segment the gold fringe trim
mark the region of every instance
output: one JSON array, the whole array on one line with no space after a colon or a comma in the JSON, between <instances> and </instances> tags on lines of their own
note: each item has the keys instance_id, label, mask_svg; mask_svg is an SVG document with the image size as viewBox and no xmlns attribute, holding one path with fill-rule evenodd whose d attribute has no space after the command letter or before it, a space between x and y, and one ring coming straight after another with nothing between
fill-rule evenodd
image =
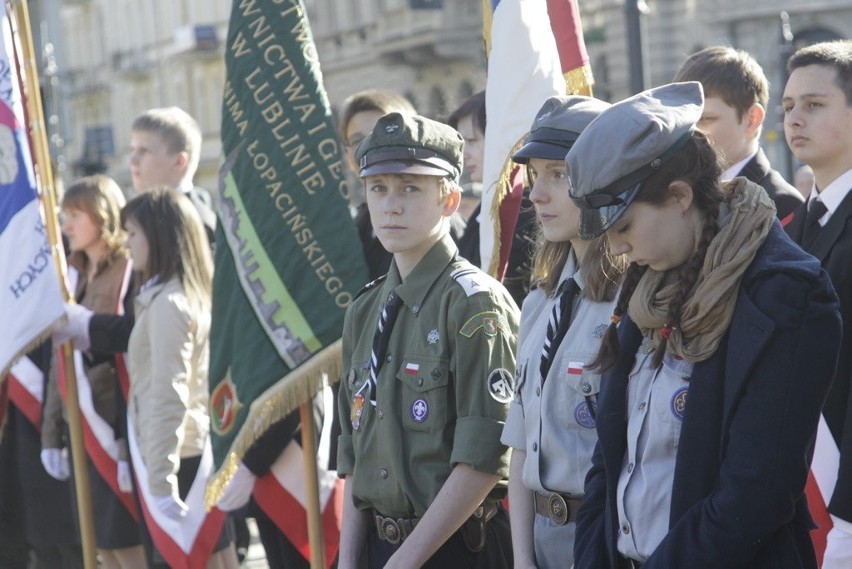
<instances>
[{"instance_id":1,"label":"gold fringe trim","mask_svg":"<svg viewBox=\"0 0 852 569\"><path fill-rule=\"evenodd\" d=\"M8 374L15 363L29 352L40 345L50 337L53 329L59 323L67 324L67 317L64 313L59 319L52 323L40 334L19 350L7 363L0 371L0 385L6 380Z\"/></svg>"},{"instance_id":2,"label":"gold fringe trim","mask_svg":"<svg viewBox=\"0 0 852 569\"><path fill-rule=\"evenodd\" d=\"M512 147L506 159L496 182L495 193L491 206L490 214L493 223L494 237L494 245L489 263L488 274L497 279L497 271L499 267L501 254L501 221L499 211L500 206L504 198L510 193L512 188L511 177L512 172L516 165L511 157L524 145L529 133L525 133Z\"/></svg>"},{"instance_id":3,"label":"gold fringe trim","mask_svg":"<svg viewBox=\"0 0 852 569\"><path fill-rule=\"evenodd\" d=\"M205 505L208 511L213 508L222 496L247 451L273 424L277 423L310 399L327 384L331 385L339 381L342 367L342 341L338 340L316 354L310 359L278 381L251 403L248 415L233 443L221 467L208 481L205 497Z\"/></svg>"},{"instance_id":4,"label":"gold fringe trim","mask_svg":"<svg viewBox=\"0 0 852 569\"><path fill-rule=\"evenodd\" d=\"M582 66L571 70L564 74L567 95L578 95L592 97L592 87L594 80L590 65L586 64Z\"/></svg>"}]
</instances>

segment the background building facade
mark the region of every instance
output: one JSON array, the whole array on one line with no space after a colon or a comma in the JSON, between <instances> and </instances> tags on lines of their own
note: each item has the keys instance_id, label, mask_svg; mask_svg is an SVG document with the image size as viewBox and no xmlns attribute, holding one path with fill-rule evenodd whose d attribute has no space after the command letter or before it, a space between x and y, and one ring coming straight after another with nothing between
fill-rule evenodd
<instances>
[{"instance_id":1,"label":"background building facade","mask_svg":"<svg viewBox=\"0 0 852 569\"><path fill-rule=\"evenodd\" d=\"M135 115L148 107L178 105L197 118L205 135L197 183L214 189L219 159L219 127L224 76L224 51L231 0L31 0L37 48L43 49L42 80L50 126L52 150L66 182L87 172L104 170L126 188L130 185L126 160L130 123ZM305 0L330 100L335 112L348 94L366 88L388 88L408 96L422 114L443 119L456 105L485 85L485 61L481 31L481 2L477 0ZM787 159L779 106L784 81L783 60L789 49L782 40L780 10L787 10L794 43L852 36L852 8L846 0L797 0L781 3L776 0L649 0L641 23L646 88L668 82L687 55L707 45L726 44L752 52L772 82L771 102L763 135L765 148L775 163ZM611 102L630 95L631 54L627 50L625 0L580 0L580 10L595 80L595 95Z\"/></svg>"}]
</instances>

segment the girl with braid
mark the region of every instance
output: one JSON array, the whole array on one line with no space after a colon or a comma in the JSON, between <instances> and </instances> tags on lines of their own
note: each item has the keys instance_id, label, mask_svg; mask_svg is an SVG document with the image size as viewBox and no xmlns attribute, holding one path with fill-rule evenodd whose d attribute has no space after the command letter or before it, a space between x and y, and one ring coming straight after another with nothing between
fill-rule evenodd
<instances>
[{"instance_id":1,"label":"girl with braid","mask_svg":"<svg viewBox=\"0 0 852 569\"><path fill-rule=\"evenodd\" d=\"M575 547L575 568L817 568L809 532L812 526L804 491L822 404L829 386L839 349L840 323L835 292L820 264L790 241L776 220L774 203L760 187L740 177L721 185L718 155L704 134L694 128L702 113L703 97L700 83L672 84L638 94L611 107L585 129L566 157L573 202L581 208L580 235L586 239L606 234L612 254L626 254L630 263L595 365L603 372L596 421L599 439L585 483L585 499L578 514Z\"/></svg>"}]
</instances>

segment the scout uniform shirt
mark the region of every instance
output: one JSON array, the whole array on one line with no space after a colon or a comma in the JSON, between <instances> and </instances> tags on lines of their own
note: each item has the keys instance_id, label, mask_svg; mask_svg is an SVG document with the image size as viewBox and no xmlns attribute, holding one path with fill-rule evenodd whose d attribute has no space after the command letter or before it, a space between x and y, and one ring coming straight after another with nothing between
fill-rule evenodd
<instances>
[{"instance_id":1,"label":"scout uniform shirt","mask_svg":"<svg viewBox=\"0 0 852 569\"><path fill-rule=\"evenodd\" d=\"M426 512L456 464L463 463L479 471L508 477L508 449L500 443L500 436L513 392L514 349L519 316L517 307L503 286L457 255L457 248L447 235L430 250L402 283L394 262L385 281L357 297L346 313L343 337L343 363L345 376L340 383L339 406L342 431L338 451L338 475L352 474L354 505L360 510L372 508L389 517L420 517ZM372 340L383 305L394 289L404 302L392 330L386 354L379 373L374 406L370 401L369 390L362 390L365 381L369 381ZM491 492L495 499L505 492L505 484Z\"/></svg>"},{"instance_id":2,"label":"scout uniform shirt","mask_svg":"<svg viewBox=\"0 0 852 569\"><path fill-rule=\"evenodd\" d=\"M626 452L617 488L617 504L619 528L617 547L623 556L644 562L669 532L672 493L675 473L676 457L688 395L689 382L694 365L667 352L663 358L663 365L656 370L651 366L654 344L645 338L636 356L636 362L629 376L627 406Z\"/></svg>"},{"instance_id":3,"label":"scout uniform shirt","mask_svg":"<svg viewBox=\"0 0 852 569\"><path fill-rule=\"evenodd\" d=\"M548 297L542 289L534 289L525 300L522 313L516 379L516 392L502 436L503 443L527 452L523 468L523 484L529 489L542 492L552 491L583 495L585 476L591 466L591 459L597 439L593 412L600 386L600 372L585 369L586 365L594 360L607 327L615 302L596 302L582 298L584 280L578 271L576 258L572 251L566 262L560 278L560 284L572 275L581 292L575 297L570 326L555 356L545 381L541 378L540 366L542 350L552 309L560 301L559 294Z\"/></svg>"}]
</instances>

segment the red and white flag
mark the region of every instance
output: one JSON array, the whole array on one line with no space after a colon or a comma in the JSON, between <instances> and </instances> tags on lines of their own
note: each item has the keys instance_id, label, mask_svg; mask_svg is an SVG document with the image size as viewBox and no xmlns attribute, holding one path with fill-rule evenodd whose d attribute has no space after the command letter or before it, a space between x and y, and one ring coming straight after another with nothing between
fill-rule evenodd
<instances>
[{"instance_id":1,"label":"red and white flag","mask_svg":"<svg viewBox=\"0 0 852 569\"><path fill-rule=\"evenodd\" d=\"M304 455L302 448L292 440L272 466L267 474L258 478L254 486L253 495L256 503L278 527L287 538L299 551L307 561L311 559L309 542L307 516L307 492L305 484ZM318 474L320 507L322 520L326 566L329 567L335 558L338 550L343 507L344 483L334 472L320 468Z\"/></svg>"},{"instance_id":2,"label":"red and white flag","mask_svg":"<svg viewBox=\"0 0 852 569\"><path fill-rule=\"evenodd\" d=\"M36 431L40 431L44 384L44 373L27 357L23 357L15 363L8 376L8 397L10 402L16 406L34 427Z\"/></svg>"},{"instance_id":3,"label":"red and white flag","mask_svg":"<svg viewBox=\"0 0 852 569\"><path fill-rule=\"evenodd\" d=\"M92 387L86 372L81 352L74 351L74 364L77 381L78 400L80 408L86 452L100 475L122 503L134 520L139 520L138 511L132 494L120 491L118 480L118 463L120 459L119 441L116 440L114 428L96 412ZM126 403L127 389L129 385L123 355L119 354L115 358L115 364L122 396ZM117 314L123 314L124 298L127 292L132 271L132 263L128 260L121 289L115 310ZM56 359L58 386L63 400L67 402L67 385L65 381L64 359L60 350ZM76 289L77 273L71 268L68 273L69 289Z\"/></svg>"},{"instance_id":4,"label":"red and white flag","mask_svg":"<svg viewBox=\"0 0 852 569\"><path fill-rule=\"evenodd\" d=\"M838 446L825 420L824 416L820 415L814 454L811 465L811 469L805 489L811 515L819 527L811 531L811 535L817 557L818 564L821 566L826 547L826 536L833 526L832 520L828 512L828 506L836 484L839 469L840 455Z\"/></svg>"},{"instance_id":5,"label":"red and white flag","mask_svg":"<svg viewBox=\"0 0 852 569\"><path fill-rule=\"evenodd\" d=\"M169 566L174 569L204 569L209 561L222 530L226 514L217 508L207 512L205 506L206 481L214 469L212 449L208 437L196 475L189 492L184 501L188 508L185 516L179 519L171 518L159 510L154 501L147 482L148 476L135 436L133 426L128 422L128 440L135 478L135 485L142 508L146 525L157 549Z\"/></svg>"}]
</instances>

